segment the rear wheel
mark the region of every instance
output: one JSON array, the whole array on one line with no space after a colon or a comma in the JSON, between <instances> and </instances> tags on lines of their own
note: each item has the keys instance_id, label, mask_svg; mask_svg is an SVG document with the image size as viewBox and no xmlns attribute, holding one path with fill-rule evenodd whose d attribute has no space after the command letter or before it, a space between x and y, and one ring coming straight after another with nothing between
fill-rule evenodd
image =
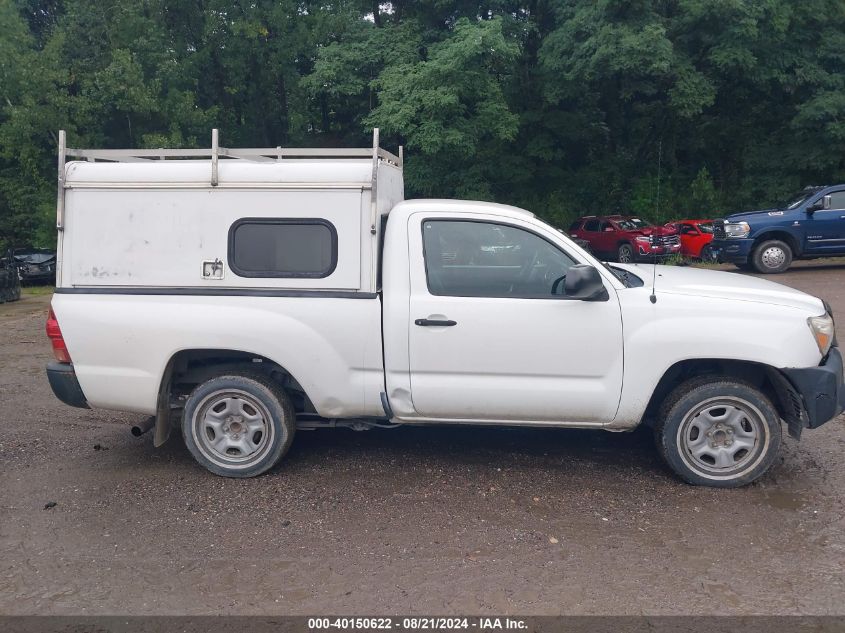
<instances>
[{"instance_id":1,"label":"rear wheel","mask_svg":"<svg viewBox=\"0 0 845 633\"><path fill-rule=\"evenodd\" d=\"M750 385L730 378L707 377L690 381L679 386L664 402L655 431L658 450L671 469L684 480L692 484L726 488L746 485L763 475L776 459L781 440L780 417L766 395Z\"/></svg>"},{"instance_id":2,"label":"rear wheel","mask_svg":"<svg viewBox=\"0 0 845 633\"><path fill-rule=\"evenodd\" d=\"M789 245L782 241L778 240L769 240L761 243L754 250L752 257L752 263L754 268L757 272L769 274L781 273L788 269L793 259L793 255L792 250Z\"/></svg>"},{"instance_id":3,"label":"rear wheel","mask_svg":"<svg viewBox=\"0 0 845 633\"><path fill-rule=\"evenodd\" d=\"M715 262L715 257L711 245L706 245L701 249L699 257L701 261L706 262Z\"/></svg>"},{"instance_id":4,"label":"rear wheel","mask_svg":"<svg viewBox=\"0 0 845 633\"><path fill-rule=\"evenodd\" d=\"M256 476L272 468L288 450L294 435L296 422L293 406L284 391L263 374L243 374L220 375L201 384L190 394L184 409L182 429L186 446L197 461L214 474L229 477L243 478Z\"/></svg>"},{"instance_id":5,"label":"rear wheel","mask_svg":"<svg viewBox=\"0 0 845 633\"><path fill-rule=\"evenodd\" d=\"M629 244L623 244L618 247L617 257L617 261L621 263L629 263L633 261L633 247Z\"/></svg>"}]
</instances>

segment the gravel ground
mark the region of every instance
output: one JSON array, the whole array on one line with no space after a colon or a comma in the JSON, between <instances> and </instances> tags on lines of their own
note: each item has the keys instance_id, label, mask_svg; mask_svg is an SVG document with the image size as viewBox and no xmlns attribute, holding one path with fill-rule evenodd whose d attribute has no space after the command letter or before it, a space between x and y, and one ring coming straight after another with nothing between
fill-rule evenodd
<instances>
[{"instance_id":1,"label":"gravel ground","mask_svg":"<svg viewBox=\"0 0 845 633\"><path fill-rule=\"evenodd\" d=\"M0 310L0 614L434 614L845 614L845 421L841 417L797 442L787 437L781 456L769 474L750 487L726 492L680 484L659 461L648 433L613 434L599 431L411 428L361 433L345 430L300 432L283 464L268 475L252 480L227 480L211 476L194 463L179 439L154 450L150 433L138 440L128 432L139 416L68 408L52 397L43 369L51 354L43 330L49 296L29 296ZM825 298L845 319L845 262L801 263L776 280Z\"/></svg>"}]
</instances>

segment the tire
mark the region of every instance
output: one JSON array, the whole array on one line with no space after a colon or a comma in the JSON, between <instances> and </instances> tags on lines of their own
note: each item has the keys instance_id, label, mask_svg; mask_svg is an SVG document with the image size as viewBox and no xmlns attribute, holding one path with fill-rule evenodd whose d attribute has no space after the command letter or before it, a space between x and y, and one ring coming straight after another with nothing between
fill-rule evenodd
<instances>
[{"instance_id":1,"label":"tire","mask_svg":"<svg viewBox=\"0 0 845 633\"><path fill-rule=\"evenodd\" d=\"M767 240L758 245L754 250L752 255L751 262L755 270L760 273L769 274L776 274L781 273L787 270L792 262L793 256L792 250L790 246L784 242L779 240Z\"/></svg>"},{"instance_id":2,"label":"tire","mask_svg":"<svg viewBox=\"0 0 845 633\"><path fill-rule=\"evenodd\" d=\"M626 243L619 245L617 253L617 261L621 263L629 263L633 262L634 258L634 252L632 246Z\"/></svg>"},{"instance_id":3,"label":"tire","mask_svg":"<svg viewBox=\"0 0 845 633\"><path fill-rule=\"evenodd\" d=\"M185 444L195 459L210 472L224 477L247 478L262 474L276 465L290 447L296 428L295 412L290 400L283 390L263 374L240 372L214 377L196 387L186 401L182 423L182 431Z\"/></svg>"},{"instance_id":4,"label":"tire","mask_svg":"<svg viewBox=\"0 0 845 633\"><path fill-rule=\"evenodd\" d=\"M753 386L729 377L708 376L685 382L673 391L664 401L654 432L659 453L671 469L682 479L690 484L724 488L734 488L749 484L764 474L775 461L780 447L782 435L780 417L769 399Z\"/></svg>"},{"instance_id":5,"label":"tire","mask_svg":"<svg viewBox=\"0 0 845 633\"><path fill-rule=\"evenodd\" d=\"M711 263L716 261L715 260L712 249L710 245L706 245L702 247L699 255L699 259L703 262Z\"/></svg>"}]
</instances>

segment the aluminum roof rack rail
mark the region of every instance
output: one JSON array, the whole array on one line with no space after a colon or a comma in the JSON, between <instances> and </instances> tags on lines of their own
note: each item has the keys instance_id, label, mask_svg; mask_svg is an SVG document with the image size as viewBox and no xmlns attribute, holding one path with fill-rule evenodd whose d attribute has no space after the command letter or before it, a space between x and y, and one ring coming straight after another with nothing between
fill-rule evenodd
<instances>
[{"instance_id":1,"label":"aluminum roof rack rail","mask_svg":"<svg viewBox=\"0 0 845 633\"><path fill-rule=\"evenodd\" d=\"M379 128L374 128L372 148L287 148L279 146L272 148L232 148L220 147L218 129L212 129L211 148L186 149L182 148L134 149L87 149L67 147L65 130L60 130L58 140L58 180L57 225L60 230L63 226L65 167L68 158L84 159L90 162L147 163L167 160L210 159L210 185L216 187L219 183L219 159L263 163L277 163L292 159L373 159L373 178L375 187L375 176L379 161L399 168L403 167L404 158L402 145L397 155L379 147Z\"/></svg>"},{"instance_id":2,"label":"aluminum roof rack rail","mask_svg":"<svg viewBox=\"0 0 845 633\"><path fill-rule=\"evenodd\" d=\"M398 156L379 147L379 131L376 127L373 136L373 148L288 148L279 146L271 148L228 148L219 146L217 129L212 129L212 142L210 148L187 149L180 148L132 149L92 149L70 148L66 146L66 134L64 130L59 131L59 144L60 156L80 158L90 161L135 162L152 160L209 158L213 161L222 158L240 159L262 162L275 161L292 158L374 158L383 160L397 166L403 166L403 152L401 146Z\"/></svg>"}]
</instances>

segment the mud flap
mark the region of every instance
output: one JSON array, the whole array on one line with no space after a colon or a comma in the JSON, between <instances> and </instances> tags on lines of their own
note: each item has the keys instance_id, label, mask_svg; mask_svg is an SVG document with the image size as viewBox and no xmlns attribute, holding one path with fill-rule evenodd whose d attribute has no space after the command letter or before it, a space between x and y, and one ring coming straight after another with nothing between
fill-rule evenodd
<instances>
[{"instance_id":1,"label":"mud flap","mask_svg":"<svg viewBox=\"0 0 845 633\"><path fill-rule=\"evenodd\" d=\"M171 389L172 367L172 362L167 366L158 395L156 413L156 418L154 436L154 447L158 448L164 444L170 437L172 427L171 420L170 393Z\"/></svg>"},{"instance_id":2,"label":"mud flap","mask_svg":"<svg viewBox=\"0 0 845 633\"><path fill-rule=\"evenodd\" d=\"M804 427L808 425L808 417L802 397L788 380L779 371L769 371L769 377L774 386L781 405L789 435L799 441Z\"/></svg>"}]
</instances>

